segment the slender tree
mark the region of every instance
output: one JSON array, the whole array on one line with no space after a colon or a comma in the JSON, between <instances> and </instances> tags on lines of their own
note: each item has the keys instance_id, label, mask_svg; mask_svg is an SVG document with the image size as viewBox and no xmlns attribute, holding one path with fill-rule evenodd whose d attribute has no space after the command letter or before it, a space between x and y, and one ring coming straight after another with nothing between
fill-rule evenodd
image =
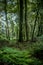
<instances>
[{"instance_id":1,"label":"slender tree","mask_svg":"<svg viewBox=\"0 0 43 65\"><path fill-rule=\"evenodd\" d=\"M7 17L7 0L4 1L5 4L5 8L4 6L5 13L6 25L6 35L7 39L11 39L10 38L9 34L10 36L9 31L9 27Z\"/></svg>"},{"instance_id":2,"label":"slender tree","mask_svg":"<svg viewBox=\"0 0 43 65\"><path fill-rule=\"evenodd\" d=\"M40 19L39 20L41 21L38 21L38 32L37 36L41 36L43 33L43 22L42 15L40 15Z\"/></svg>"},{"instance_id":3,"label":"slender tree","mask_svg":"<svg viewBox=\"0 0 43 65\"><path fill-rule=\"evenodd\" d=\"M25 22L26 34L26 41L28 41L28 29L27 18L27 0L25 0Z\"/></svg>"},{"instance_id":4,"label":"slender tree","mask_svg":"<svg viewBox=\"0 0 43 65\"><path fill-rule=\"evenodd\" d=\"M38 32L37 36L41 36L43 33L43 14L41 13L42 14L38 13L40 14L40 17L38 17ZM43 9L43 1L41 0L37 1L40 3L39 6L38 6L41 11L40 12L43 11L43 10L40 9Z\"/></svg>"},{"instance_id":5,"label":"slender tree","mask_svg":"<svg viewBox=\"0 0 43 65\"><path fill-rule=\"evenodd\" d=\"M12 35L12 39L13 39L14 31L14 21L13 23L12 18L11 16L11 22L10 20L11 24L12 33L11 31Z\"/></svg>"},{"instance_id":6,"label":"slender tree","mask_svg":"<svg viewBox=\"0 0 43 65\"><path fill-rule=\"evenodd\" d=\"M0 37L2 33L1 32L1 20L0 23Z\"/></svg>"},{"instance_id":7,"label":"slender tree","mask_svg":"<svg viewBox=\"0 0 43 65\"><path fill-rule=\"evenodd\" d=\"M38 4L39 5L38 3L37 8L36 15L34 24L34 28L33 29L31 41L35 40L34 39L34 33L35 29L38 16L39 12Z\"/></svg>"}]
</instances>

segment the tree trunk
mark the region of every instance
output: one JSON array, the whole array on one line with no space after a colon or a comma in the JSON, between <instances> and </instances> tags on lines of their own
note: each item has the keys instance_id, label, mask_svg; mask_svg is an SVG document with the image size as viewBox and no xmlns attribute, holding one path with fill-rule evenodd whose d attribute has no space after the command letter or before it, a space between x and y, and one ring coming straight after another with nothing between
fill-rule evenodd
<instances>
[{"instance_id":1,"label":"tree trunk","mask_svg":"<svg viewBox=\"0 0 43 65\"><path fill-rule=\"evenodd\" d=\"M23 35L22 31L23 19L23 0L20 0L20 16L19 27L19 42L22 42L23 40Z\"/></svg>"},{"instance_id":2,"label":"tree trunk","mask_svg":"<svg viewBox=\"0 0 43 65\"><path fill-rule=\"evenodd\" d=\"M28 29L27 18L27 0L25 0L25 22L26 34L26 41L28 41Z\"/></svg>"},{"instance_id":3,"label":"tree trunk","mask_svg":"<svg viewBox=\"0 0 43 65\"><path fill-rule=\"evenodd\" d=\"M6 35L7 39L11 39L10 38L9 34L10 35L9 33L9 29L7 17L7 7L6 9L7 5L7 0L5 0L5 9L4 7L5 12L6 24L7 25L6 28Z\"/></svg>"},{"instance_id":4,"label":"tree trunk","mask_svg":"<svg viewBox=\"0 0 43 65\"><path fill-rule=\"evenodd\" d=\"M38 14L39 10L37 10L37 11L34 24L34 28L33 29L31 41L35 40L34 39L34 33L36 25L37 17L38 19Z\"/></svg>"}]
</instances>

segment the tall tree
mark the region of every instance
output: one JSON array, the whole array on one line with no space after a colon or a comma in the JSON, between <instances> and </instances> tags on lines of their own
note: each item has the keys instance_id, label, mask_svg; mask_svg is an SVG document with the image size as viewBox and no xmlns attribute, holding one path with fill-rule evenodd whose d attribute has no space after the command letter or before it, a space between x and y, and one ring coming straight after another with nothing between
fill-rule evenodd
<instances>
[{"instance_id":1,"label":"tall tree","mask_svg":"<svg viewBox=\"0 0 43 65\"><path fill-rule=\"evenodd\" d=\"M43 11L42 13L43 9L43 0L38 0L40 4L39 6L40 10L40 17L39 18L40 22L38 22L38 35L36 36L41 36L43 33Z\"/></svg>"},{"instance_id":2,"label":"tall tree","mask_svg":"<svg viewBox=\"0 0 43 65\"><path fill-rule=\"evenodd\" d=\"M41 14L39 18L40 21L38 21L38 32L37 36L41 36L43 33L43 19Z\"/></svg>"},{"instance_id":3,"label":"tall tree","mask_svg":"<svg viewBox=\"0 0 43 65\"><path fill-rule=\"evenodd\" d=\"M20 16L19 27L19 42L22 42L23 40L22 28L23 20L23 0L19 0L20 6Z\"/></svg>"},{"instance_id":4,"label":"tall tree","mask_svg":"<svg viewBox=\"0 0 43 65\"><path fill-rule=\"evenodd\" d=\"M28 29L27 18L27 0L25 0L25 22L26 34L26 41L28 41Z\"/></svg>"},{"instance_id":5,"label":"tall tree","mask_svg":"<svg viewBox=\"0 0 43 65\"><path fill-rule=\"evenodd\" d=\"M31 41L35 40L34 39L34 33L36 25L37 20L39 13L39 7L38 9L39 4L38 2L37 6L36 15L34 24L34 28L33 29Z\"/></svg>"},{"instance_id":6,"label":"tall tree","mask_svg":"<svg viewBox=\"0 0 43 65\"><path fill-rule=\"evenodd\" d=\"M13 39L14 31L14 22L12 21L12 17L11 15L11 22L10 20L11 24L12 33L11 31L12 35L12 39Z\"/></svg>"},{"instance_id":7,"label":"tall tree","mask_svg":"<svg viewBox=\"0 0 43 65\"><path fill-rule=\"evenodd\" d=\"M7 0L4 1L5 4L5 8L4 6L5 13L6 25L6 35L7 39L11 39L10 38L9 34L10 36L9 31L9 27L7 17Z\"/></svg>"},{"instance_id":8,"label":"tall tree","mask_svg":"<svg viewBox=\"0 0 43 65\"><path fill-rule=\"evenodd\" d=\"M0 22L0 37L1 35L1 20Z\"/></svg>"}]
</instances>

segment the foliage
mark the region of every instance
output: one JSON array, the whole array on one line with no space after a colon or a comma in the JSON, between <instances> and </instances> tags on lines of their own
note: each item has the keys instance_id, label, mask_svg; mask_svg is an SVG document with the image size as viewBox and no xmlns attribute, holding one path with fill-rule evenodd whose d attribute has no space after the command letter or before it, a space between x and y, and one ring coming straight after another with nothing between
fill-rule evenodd
<instances>
[{"instance_id":1,"label":"foliage","mask_svg":"<svg viewBox=\"0 0 43 65\"><path fill-rule=\"evenodd\" d=\"M4 47L0 49L0 60L1 62L10 63L17 65L19 64L19 65L42 65L42 62L34 57L34 56L31 55L35 52L33 50L31 54L29 50L27 51L27 50L18 50L19 49L9 48L9 47ZM34 45L32 48L35 47ZM38 47L36 49L38 48ZM38 45L37 45L38 46ZM31 49L32 50L32 49Z\"/></svg>"},{"instance_id":2,"label":"foliage","mask_svg":"<svg viewBox=\"0 0 43 65\"><path fill-rule=\"evenodd\" d=\"M0 0L0 62L7 63L11 65L43 65L43 61L42 63L43 59L43 51L42 53L43 49L43 1L41 0ZM15 49L16 46L17 49ZM22 43L23 41L23 45ZM17 42L19 43L16 43ZM33 43L34 42L36 43ZM11 47L8 47L9 46Z\"/></svg>"}]
</instances>

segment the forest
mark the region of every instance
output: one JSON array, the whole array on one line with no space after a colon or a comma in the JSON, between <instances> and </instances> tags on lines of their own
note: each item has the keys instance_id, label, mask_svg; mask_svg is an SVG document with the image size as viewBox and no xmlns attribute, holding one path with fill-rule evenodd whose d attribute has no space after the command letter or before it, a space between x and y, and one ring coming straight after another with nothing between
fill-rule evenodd
<instances>
[{"instance_id":1,"label":"forest","mask_svg":"<svg viewBox=\"0 0 43 65\"><path fill-rule=\"evenodd\" d=\"M43 65L43 0L0 0L0 65Z\"/></svg>"}]
</instances>

